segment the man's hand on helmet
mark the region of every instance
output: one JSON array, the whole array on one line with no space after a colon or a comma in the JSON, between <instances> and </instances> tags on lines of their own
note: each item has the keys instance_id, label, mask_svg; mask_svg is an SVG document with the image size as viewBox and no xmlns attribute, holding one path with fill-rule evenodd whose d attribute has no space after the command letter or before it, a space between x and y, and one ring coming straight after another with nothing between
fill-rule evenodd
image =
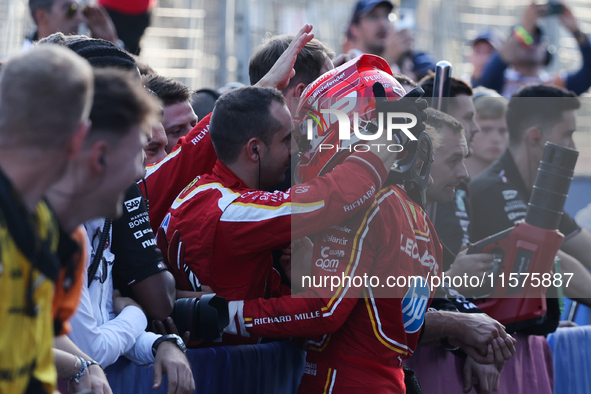
<instances>
[{"instance_id":1,"label":"man's hand on helmet","mask_svg":"<svg viewBox=\"0 0 591 394\"><path fill-rule=\"evenodd\" d=\"M407 113L413 115L417 122L411 127L406 128L414 137L412 138L400 128L393 131L393 137L397 139L399 144L405 147L409 141L416 140L421 133L425 130L425 122L428 115L424 112L428 105L427 101L421 98L424 92L419 86L401 98L394 100L389 100L386 96L385 90L381 83L377 82L373 86L373 92L376 104L376 119L380 113L382 113L384 125L387 121L387 113ZM397 124L412 124L412 118L399 118L397 117L392 119L392 123Z\"/></svg>"}]
</instances>

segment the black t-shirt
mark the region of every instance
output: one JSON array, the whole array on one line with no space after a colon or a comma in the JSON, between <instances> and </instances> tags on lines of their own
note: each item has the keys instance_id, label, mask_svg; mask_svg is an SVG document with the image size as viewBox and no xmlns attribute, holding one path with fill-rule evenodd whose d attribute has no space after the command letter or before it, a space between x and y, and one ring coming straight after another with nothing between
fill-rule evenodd
<instances>
[{"instance_id":1,"label":"black t-shirt","mask_svg":"<svg viewBox=\"0 0 591 394\"><path fill-rule=\"evenodd\" d=\"M499 160L470 182L473 212L471 239L475 242L511 227L517 222L525 218L530 194L518 171L511 153L508 149ZM555 331L560 319L560 314L556 289L551 287L547 292L547 313L545 321L522 331L527 334L544 335ZM568 214L564 213L558 229L567 237L575 234L581 229Z\"/></svg>"},{"instance_id":2,"label":"black t-shirt","mask_svg":"<svg viewBox=\"0 0 591 394\"><path fill-rule=\"evenodd\" d=\"M436 207L434 225L440 241L444 249L442 271L447 271L459 252L462 244L468 244L470 241L470 227L472 211L470 190L466 182L462 181L456 189L455 200L445 203L437 203Z\"/></svg>"},{"instance_id":3,"label":"black t-shirt","mask_svg":"<svg viewBox=\"0 0 591 394\"><path fill-rule=\"evenodd\" d=\"M488 168L470 183L472 198L473 217L470 238L475 242L511 227L518 221L525 219L527 208L531 193L526 187L517 169L511 153L507 150L499 160ZM564 213L560 222L559 229L565 237L572 236L581 229L568 214Z\"/></svg>"},{"instance_id":4,"label":"black t-shirt","mask_svg":"<svg viewBox=\"0 0 591 394\"><path fill-rule=\"evenodd\" d=\"M151 276L167 269L160 251L156 246L155 238L149 220L147 207L139 186L135 183L126 191L122 218L113 221L112 232L113 237L111 250L115 257L113 269L113 278L115 287L127 294L126 287L142 281Z\"/></svg>"}]
</instances>

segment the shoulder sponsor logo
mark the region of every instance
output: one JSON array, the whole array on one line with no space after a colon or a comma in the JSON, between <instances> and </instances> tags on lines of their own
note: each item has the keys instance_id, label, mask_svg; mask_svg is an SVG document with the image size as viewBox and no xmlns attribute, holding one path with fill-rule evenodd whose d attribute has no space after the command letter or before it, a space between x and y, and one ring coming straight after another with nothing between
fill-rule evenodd
<instances>
[{"instance_id":1,"label":"shoulder sponsor logo","mask_svg":"<svg viewBox=\"0 0 591 394\"><path fill-rule=\"evenodd\" d=\"M300 194L307 193L309 190L310 186L296 186L294 190L294 191L296 194Z\"/></svg>"},{"instance_id":2,"label":"shoulder sponsor logo","mask_svg":"<svg viewBox=\"0 0 591 394\"><path fill-rule=\"evenodd\" d=\"M151 228L147 228L149 229L139 230L133 233L135 239L139 239L143 237L145 235L153 232Z\"/></svg>"},{"instance_id":3,"label":"shoulder sponsor logo","mask_svg":"<svg viewBox=\"0 0 591 394\"><path fill-rule=\"evenodd\" d=\"M252 201L261 200L266 201L277 202L281 202L289 200L291 194L284 193L286 192L277 191L273 193L267 192L256 191L252 192L248 192L241 194L241 198L245 199L249 199Z\"/></svg>"},{"instance_id":4,"label":"shoulder sponsor logo","mask_svg":"<svg viewBox=\"0 0 591 394\"><path fill-rule=\"evenodd\" d=\"M516 197L518 193L516 190L503 190L502 193L505 200L510 200L516 198Z\"/></svg>"},{"instance_id":5,"label":"shoulder sponsor logo","mask_svg":"<svg viewBox=\"0 0 591 394\"><path fill-rule=\"evenodd\" d=\"M138 197L133 199L125 201L124 204L128 212L131 212L136 210L139 208L141 200L141 197Z\"/></svg>"},{"instance_id":6,"label":"shoulder sponsor logo","mask_svg":"<svg viewBox=\"0 0 591 394\"><path fill-rule=\"evenodd\" d=\"M284 316L272 317L268 317L258 318L254 319L254 325L270 324L275 323L283 323L292 321L292 316L290 315L286 315Z\"/></svg>"},{"instance_id":7,"label":"shoulder sponsor logo","mask_svg":"<svg viewBox=\"0 0 591 394\"><path fill-rule=\"evenodd\" d=\"M147 217L148 216L148 212L144 212L146 211L138 213L138 214L131 217L130 221L135 221L133 220L139 219L143 217Z\"/></svg>"},{"instance_id":8,"label":"shoulder sponsor logo","mask_svg":"<svg viewBox=\"0 0 591 394\"><path fill-rule=\"evenodd\" d=\"M262 195L271 194L268 192L254 191L250 191L242 194L241 195L242 198L246 198L257 195L258 194Z\"/></svg>"},{"instance_id":9,"label":"shoulder sponsor logo","mask_svg":"<svg viewBox=\"0 0 591 394\"><path fill-rule=\"evenodd\" d=\"M375 187L371 186L373 187L369 190L358 200L349 205L347 205L343 207L345 212L350 211L356 208L361 206L373 196L375 192Z\"/></svg>"},{"instance_id":10,"label":"shoulder sponsor logo","mask_svg":"<svg viewBox=\"0 0 591 394\"><path fill-rule=\"evenodd\" d=\"M155 239L149 239L147 240L142 242L142 246L143 248L147 248L151 246L156 246L156 242Z\"/></svg>"},{"instance_id":11,"label":"shoulder sponsor logo","mask_svg":"<svg viewBox=\"0 0 591 394\"><path fill-rule=\"evenodd\" d=\"M402 309L404 327L406 333L415 333L419 331L423 324L426 310L430 294L429 287L426 279L420 276L414 276L409 289L405 295L401 303Z\"/></svg>"},{"instance_id":12,"label":"shoulder sponsor logo","mask_svg":"<svg viewBox=\"0 0 591 394\"><path fill-rule=\"evenodd\" d=\"M197 145L197 143L201 141L207 134L209 131L209 123L206 128L200 131L198 135L191 140L191 142L193 145Z\"/></svg>"},{"instance_id":13,"label":"shoulder sponsor logo","mask_svg":"<svg viewBox=\"0 0 591 394\"><path fill-rule=\"evenodd\" d=\"M129 227L132 228L139 226L145 223L149 223L149 221L148 217L143 217L132 221L128 223Z\"/></svg>"}]
</instances>

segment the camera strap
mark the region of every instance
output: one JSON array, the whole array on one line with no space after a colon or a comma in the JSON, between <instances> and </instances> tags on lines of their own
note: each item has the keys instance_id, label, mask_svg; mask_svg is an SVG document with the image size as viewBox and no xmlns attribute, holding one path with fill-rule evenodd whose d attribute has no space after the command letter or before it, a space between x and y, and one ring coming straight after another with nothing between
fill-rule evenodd
<instances>
[{"instance_id":1,"label":"camera strap","mask_svg":"<svg viewBox=\"0 0 591 394\"><path fill-rule=\"evenodd\" d=\"M92 264L88 267L88 289L90 286L98 269L98 267L102 259L105 247L108 240L111 227L112 221L111 219L106 219L102 230L101 235L95 254Z\"/></svg>"}]
</instances>

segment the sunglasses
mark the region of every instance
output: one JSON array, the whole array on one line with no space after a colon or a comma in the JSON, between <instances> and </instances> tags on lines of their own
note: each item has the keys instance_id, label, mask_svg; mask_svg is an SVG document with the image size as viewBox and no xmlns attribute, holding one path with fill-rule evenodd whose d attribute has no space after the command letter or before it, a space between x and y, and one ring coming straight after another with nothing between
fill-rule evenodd
<instances>
[{"instance_id":1,"label":"sunglasses","mask_svg":"<svg viewBox=\"0 0 591 394\"><path fill-rule=\"evenodd\" d=\"M70 2L72 3L65 4L63 7L66 12L66 17L67 19L71 19L75 17L80 9L80 5L79 4L75 2Z\"/></svg>"}]
</instances>

